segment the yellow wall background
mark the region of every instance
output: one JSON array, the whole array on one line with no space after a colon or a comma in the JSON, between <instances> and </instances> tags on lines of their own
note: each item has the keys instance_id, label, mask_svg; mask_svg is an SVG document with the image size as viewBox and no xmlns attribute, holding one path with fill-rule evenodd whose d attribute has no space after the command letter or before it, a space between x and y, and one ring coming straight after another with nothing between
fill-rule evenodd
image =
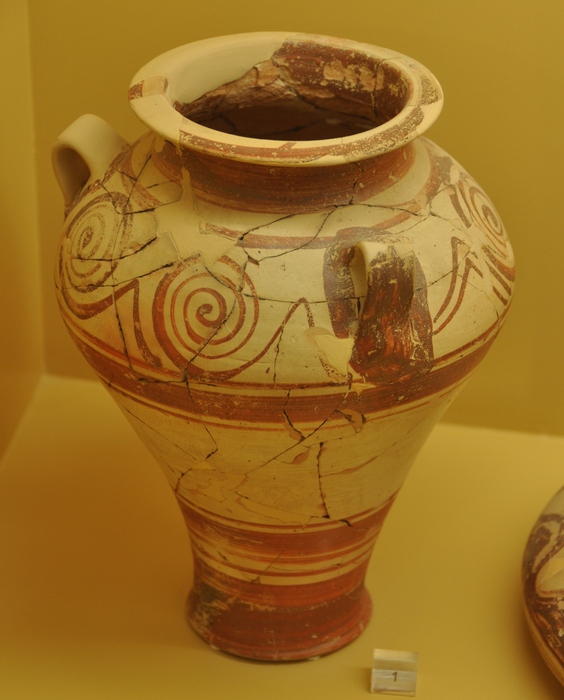
<instances>
[{"instance_id":1,"label":"yellow wall background","mask_svg":"<svg viewBox=\"0 0 564 700\"><path fill-rule=\"evenodd\" d=\"M17 425L34 390L42 370L42 333L40 291L39 241L37 228L31 68L27 4L13 0L3 0L0 15L0 43L2 55L2 106L0 120L0 316L1 323L0 362L0 455Z\"/></svg>"},{"instance_id":2,"label":"yellow wall background","mask_svg":"<svg viewBox=\"0 0 564 700\"><path fill-rule=\"evenodd\" d=\"M65 334L54 300L51 272L62 218L62 200L51 172L50 147L57 135L80 114L91 111L107 120L128 140L137 137L144 129L133 116L125 94L132 75L149 59L175 46L216 35L259 30L303 31L341 36L398 50L419 60L435 73L445 89L446 106L439 120L428 135L464 165L490 195L508 228L518 259L518 287L511 314L493 350L447 415L449 421L509 429L564 434L564 292L561 279L564 266L564 235L560 210L562 191L564 80L564 2L555 0L534 3L529 0L404 0L400 2L365 0L345 3L334 0L253 0L204 2L164 0L102 0L82 5L70 0L28 0L39 229L41 248L42 311L46 369L53 374L93 376ZM19 85L16 117L1 116L11 133L3 147L21 149L16 199L26 200L18 228L33 227L33 193L30 157L30 95ZM24 45L10 59L10 68L28 74ZM16 273L4 257L2 266L8 276ZM3 236L14 235L9 222L3 224ZM14 331L17 349L21 343Z\"/></svg>"}]
</instances>

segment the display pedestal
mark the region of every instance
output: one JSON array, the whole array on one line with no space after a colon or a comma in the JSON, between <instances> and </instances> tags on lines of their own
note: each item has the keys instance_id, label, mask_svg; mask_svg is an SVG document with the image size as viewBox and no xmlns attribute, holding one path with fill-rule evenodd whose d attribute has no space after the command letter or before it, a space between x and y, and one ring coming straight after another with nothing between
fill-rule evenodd
<instances>
[{"instance_id":1,"label":"display pedestal","mask_svg":"<svg viewBox=\"0 0 564 700\"><path fill-rule=\"evenodd\" d=\"M545 667L528 635L521 606L520 565L529 531L547 501L564 483L564 438L444 425L438 425L424 448L387 519L376 546L366 580L374 604L373 618L362 635L348 647L315 661L290 663L250 662L214 651L188 627L183 609L191 582L191 552L182 517L165 477L100 385L93 382L45 377L0 467L0 697L33 700L79 698L83 700L183 700L346 699L369 698L373 648L418 651L418 700L473 700L484 695L489 700L555 700L563 695L561 687Z\"/></svg>"}]
</instances>

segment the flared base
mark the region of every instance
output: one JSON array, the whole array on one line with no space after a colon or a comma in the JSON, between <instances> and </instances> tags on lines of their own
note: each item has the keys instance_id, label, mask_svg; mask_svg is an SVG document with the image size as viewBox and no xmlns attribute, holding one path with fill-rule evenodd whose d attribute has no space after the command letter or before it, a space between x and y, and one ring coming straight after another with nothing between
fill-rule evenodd
<instances>
[{"instance_id":1,"label":"flared base","mask_svg":"<svg viewBox=\"0 0 564 700\"><path fill-rule=\"evenodd\" d=\"M379 508L356 515L346 520L322 520L305 525L276 525L236 521L201 509L179 497L179 502L190 532L194 562L194 580L187 604L187 613L190 624L204 640L223 651L255 660L288 661L310 658L330 653L353 641L365 628L371 616L371 600L363 584L373 545L393 500L389 499Z\"/></svg>"},{"instance_id":2,"label":"flared base","mask_svg":"<svg viewBox=\"0 0 564 700\"><path fill-rule=\"evenodd\" d=\"M300 604L300 598L321 595L324 599L330 591L296 590L291 586L282 591L275 591L273 586L262 586L259 595L230 598L197 580L188 598L187 605L188 620L198 635L213 646L225 652L250 659L270 661L293 661L317 657L331 653L350 643L361 634L370 620L372 609L370 597L363 584L350 591L319 603ZM320 585L312 584L318 590Z\"/></svg>"}]
</instances>

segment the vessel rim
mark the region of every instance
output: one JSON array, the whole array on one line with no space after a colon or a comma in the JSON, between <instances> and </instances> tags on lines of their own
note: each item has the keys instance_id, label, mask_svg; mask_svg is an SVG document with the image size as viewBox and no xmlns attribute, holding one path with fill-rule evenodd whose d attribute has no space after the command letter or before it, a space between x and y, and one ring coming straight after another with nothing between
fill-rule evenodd
<instances>
[{"instance_id":1,"label":"vessel rim","mask_svg":"<svg viewBox=\"0 0 564 700\"><path fill-rule=\"evenodd\" d=\"M436 77L419 62L407 56L378 46L321 35L290 32L253 32L209 38L184 45L158 56L140 69L132 80L129 91L130 104L137 117L151 130L176 146L223 158L272 166L327 166L360 161L392 151L412 141L424 133L438 117L443 105L443 91ZM255 65L269 58L285 43L322 45L330 49L361 54L396 69L409 86L409 100L396 115L375 128L339 138L297 141L273 140L228 134L202 125L183 116L176 108L177 102L191 102L208 92L242 76Z\"/></svg>"}]
</instances>

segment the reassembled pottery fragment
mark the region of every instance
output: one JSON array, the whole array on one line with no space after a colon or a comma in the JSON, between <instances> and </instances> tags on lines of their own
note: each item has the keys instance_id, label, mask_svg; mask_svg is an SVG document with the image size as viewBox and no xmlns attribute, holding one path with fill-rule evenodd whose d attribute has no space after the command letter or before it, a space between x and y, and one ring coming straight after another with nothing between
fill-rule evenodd
<instances>
[{"instance_id":1,"label":"reassembled pottery fragment","mask_svg":"<svg viewBox=\"0 0 564 700\"><path fill-rule=\"evenodd\" d=\"M219 649L250 658L290 660L327 654L356 638L370 619L370 599L363 582L374 541L410 467L433 426L493 342L509 309L514 277L512 252L499 216L479 185L444 151L421 136L441 112L442 90L432 74L412 59L378 47L315 35L263 33L216 38L180 47L152 61L135 76L130 91L131 106L150 131L130 146L96 116L82 117L63 133L54 148L54 166L66 200L66 216L55 275L61 313L73 339L163 468L189 527L196 579L187 605L190 622L201 636Z\"/></svg>"}]
</instances>

